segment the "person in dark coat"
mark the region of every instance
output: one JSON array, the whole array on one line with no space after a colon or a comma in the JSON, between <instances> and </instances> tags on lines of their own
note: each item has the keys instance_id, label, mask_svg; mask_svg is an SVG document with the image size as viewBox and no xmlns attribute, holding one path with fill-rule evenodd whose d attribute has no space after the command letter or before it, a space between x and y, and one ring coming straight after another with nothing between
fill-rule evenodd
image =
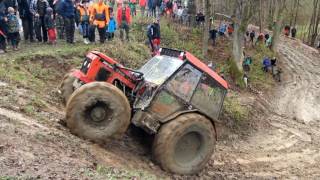
<instances>
[{"instance_id":1,"label":"person in dark coat","mask_svg":"<svg viewBox=\"0 0 320 180\"><path fill-rule=\"evenodd\" d=\"M74 1L72 0L61 0L61 1L58 5L57 9L56 9L58 14L62 16L64 20L65 31L66 35L66 42L69 43L74 43L75 22L75 12Z\"/></svg>"},{"instance_id":2,"label":"person in dark coat","mask_svg":"<svg viewBox=\"0 0 320 180\"><path fill-rule=\"evenodd\" d=\"M291 34L292 38L295 38L296 36L297 30L294 26L291 30Z\"/></svg>"},{"instance_id":3,"label":"person in dark coat","mask_svg":"<svg viewBox=\"0 0 320 180\"><path fill-rule=\"evenodd\" d=\"M218 31L215 29L213 29L209 31L210 37L210 38L212 41L212 46L215 46L216 44L216 39Z\"/></svg>"},{"instance_id":4,"label":"person in dark coat","mask_svg":"<svg viewBox=\"0 0 320 180\"><path fill-rule=\"evenodd\" d=\"M27 40L25 41L30 40L30 42L34 42L34 34L33 21L32 14L30 11L31 0L19 0L18 3L18 9L20 17L22 21L23 32L24 34L24 39Z\"/></svg>"},{"instance_id":5,"label":"person in dark coat","mask_svg":"<svg viewBox=\"0 0 320 180\"><path fill-rule=\"evenodd\" d=\"M150 45L152 53L153 52L157 51L160 47L159 48L160 44L161 35L160 30L159 19L158 19L156 20L152 23L152 24L148 26L147 35Z\"/></svg>"},{"instance_id":6,"label":"person in dark coat","mask_svg":"<svg viewBox=\"0 0 320 180\"><path fill-rule=\"evenodd\" d=\"M35 25L36 36L39 42L47 42L48 40L47 31L45 27L44 19L45 13L46 15L46 10L49 6L49 4L47 0L32 0L31 3L30 7L30 11L34 17L35 18L34 27ZM35 20L37 19L38 21ZM36 29L37 28L39 29Z\"/></svg>"},{"instance_id":7,"label":"person in dark coat","mask_svg":"<svg viewBox=\"0 0 320 180\"><path fill-rule=\"evenodd\" d=\"M152 17L156 17L156 3L153 2L156 0L148 0L148 4L147 2L148 6L149 15L147 16Z\"/></svg>"},{"instance_id":8,"label":"person in dark coat","mask_svg":"<svg viewBox=\"0 0 320 180\"><path fill-rule=\"evenodd\" d=\"M4 3L4 0L0 0L0 54L1 54L5 53L6 49L6 35L7 29L6 24L7 20L6 13L6 7Z\"/></svg>"},{"instance_id":9,"label":"person in dark coat","mask_svg":"<svg viewBox=\"0 0 320 180\"><path fill-rule=\"evenodd\" d=\"M162 4L162 0L154 0L154 4L156 8L156 17L159 16L160 16L161 12L160 13L160 8Z\"/></svg>"}]
</instances>

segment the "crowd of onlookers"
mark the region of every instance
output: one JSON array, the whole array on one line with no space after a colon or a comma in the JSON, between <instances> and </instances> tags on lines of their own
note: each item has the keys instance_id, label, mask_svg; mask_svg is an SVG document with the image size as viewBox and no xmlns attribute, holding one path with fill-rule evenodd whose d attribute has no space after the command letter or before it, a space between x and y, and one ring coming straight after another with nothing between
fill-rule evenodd
<instances>
[{"instance_id":1,"label":"crowd of onlookers","mask_svg":"<svg viewBox=\"0 0 320 180\"><path fill-rule=\"evenodd\" d=\"M137 5L139 8L142 16L157 17L164 15L174 16L178 9L182 8L181 0L96 0L95 2L92 0L0 0L0 53L5 53L7 49L7 44L10 43L13 50L18 50L21 39L20 32L25 41L34 42L41 42L55 44L58 39L63 39L70 44L74 43L75 30L78 28L83 37L83 43L88 44L96 41L96 33L98 31L100 43L104 43L107 40L113 40L116 29L120 31L120 38L123 40L129 40L129 33L132 17L137 15Z\"/></svg>"}]
</instances>

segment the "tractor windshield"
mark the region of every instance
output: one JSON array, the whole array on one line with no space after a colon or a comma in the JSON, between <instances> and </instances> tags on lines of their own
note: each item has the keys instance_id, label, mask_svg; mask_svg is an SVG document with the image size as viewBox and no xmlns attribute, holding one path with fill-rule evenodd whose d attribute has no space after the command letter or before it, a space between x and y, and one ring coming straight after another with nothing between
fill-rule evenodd
<instances>
[{"instance_id":1,"label":"tractor windshield","mask_svg":"<svg viewBox=\"0 0 320 180\"><path fill-rule=\"evenodd\" d=\"M183 61L179 59L174 57L164 56L155 56L144 65L139 71L143 73L146 81L154 83L158 85L160 85L176 71L183 63Z\"/></svg>"}]
</instances>

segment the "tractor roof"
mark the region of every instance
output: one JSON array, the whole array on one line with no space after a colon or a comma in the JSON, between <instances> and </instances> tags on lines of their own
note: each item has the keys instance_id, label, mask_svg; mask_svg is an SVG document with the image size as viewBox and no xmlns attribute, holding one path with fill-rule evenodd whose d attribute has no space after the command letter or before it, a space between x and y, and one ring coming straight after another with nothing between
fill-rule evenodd
<instances>
[{"instance_id":1,"label":"tractor roof","mask_svg":"<svg viewBox=\"0 0 320 180\"><path fill-rule=\"evenodd\" d=\"M210 68L204 63L190 53L172 49L165 48L161 48L160 53L160 55L165 55L177 57L181 57L180 58L188 61L195 66L212 77L214 79L222 86L227 89L228 89L228 83L214 71ZM183 58L180 56L184 56Z\"/></svg>"}]
</instances>

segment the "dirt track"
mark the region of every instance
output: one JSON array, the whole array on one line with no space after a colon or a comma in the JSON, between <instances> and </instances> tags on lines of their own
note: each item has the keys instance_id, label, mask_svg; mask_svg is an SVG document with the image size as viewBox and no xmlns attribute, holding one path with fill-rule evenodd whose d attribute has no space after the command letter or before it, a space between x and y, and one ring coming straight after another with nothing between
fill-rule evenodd
<instances>
[{"instance_id":1,"label":"dirt track","mask_svg":"<svg viewBox=\"0 0 320 180\"><path fill-rule=\"evenodd\" d=\"M283 69L283 81L279 87L275 90L274 95L265 96L260 98L258 97L254 103L256 107L263 107L265 115L257 115L256 119L262 123L267 122L266 126L259 129L257 133L251 134L247 139L234 141L231 146L227 146L222 145L218 148L217 161L218 168L215 172L223 177L252 178L275 178L320 179L320 173L320 99L320 56L318 51L303 44L299 41L282 37L280 46L278 51L281 57L281 62Z\"/></svg>"},{"instance_id":2,"label":"dirt track","mask_svg":"<svg viewBox=\"0 0 320 180\"><path fill-rule=\"evenodd\" d=\"M296 178L301 179L320 178L320 111L320 75L318 71L320 66L320 57L319 52L294 40L283 38L279 48L284 74L283 81L274 93L270 93L249 99L247 103L255 107L260 107L254 117L257 121L262 123L254 133L250 134L244 139L236 135L231 135L227 138L219 141L215 155L205 170L200 175L188 178L195 179L201 177L205 179L220 178L237 178L241 179L252 178ZM56 106L39 113L48 119L40 122L36 117L29 117L21 113L20 109L24 104L23 99L33 92L23 89L18 89L10 84L0 82L0 160L0 176L9 176L27 178L55 179L63 177L67 179L76 178L105 179L106 177L100 174L95 174L98 165L143 170L165 177L172 177L151 163L148 148L143 145L136 139L132 139L129 135L120 141L109 144L102 147L71 135L67 129L57 122L64 117L61 107ZM17 100L15 104L9 101L12 95ZM187 177L173 176L179 179L184 179ZM260 112L260 108L265 110Z\"/></svg>"}]
</instances>

